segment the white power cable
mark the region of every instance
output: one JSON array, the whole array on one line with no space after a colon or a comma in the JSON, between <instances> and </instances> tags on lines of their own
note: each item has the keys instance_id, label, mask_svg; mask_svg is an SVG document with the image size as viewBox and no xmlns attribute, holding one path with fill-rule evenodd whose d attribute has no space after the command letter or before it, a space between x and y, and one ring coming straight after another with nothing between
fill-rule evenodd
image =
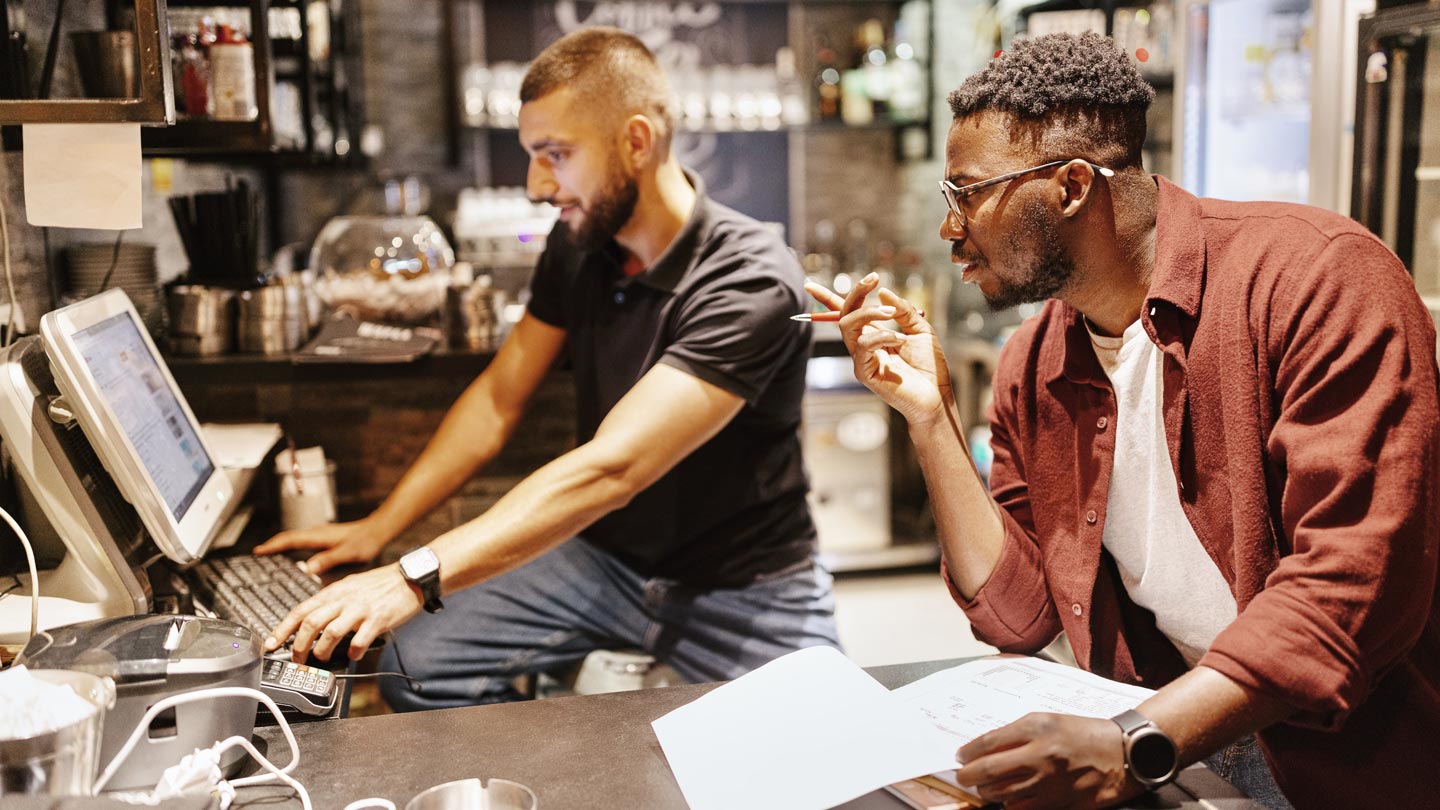
<instances>
[{"instance_id":1,"label":"white power cable","mask_svg":"<svg viewBox=\"0 0 1440 810\"><path fill-rule=\"evenodd\" d=\"M278 768L255 749L248 739L240 736L233 736L215 745L217 755L239 744L270 772L231 781L233 787L259 784L277 779L296 790L305 810L312 810L309 796L303 785L289 775L298 766L300 759L299 748L288 722L279 708L269 696L257 690L245 687L220 687L200 690L163 699L149 709L96 781L93 789L96 794L100 793L148 730L154 719L161 713L175 706L203 699L229 697L245 697L254 699L265 705L277 719L292 753L291 761L283 768Z\"/></svg>"},{"instance_id":2,"label":"white power cable","mask_svg":"<svg viewBox=\"0 0 1440 810\"><path fill-rule=\"evenodd\" d=\"M32 546L25 533L9 513L0 507L0 516L16 534L25 550L31 579L31 593L32 597L29 639L37 635L39 596L38 573Z\"/></svg>"}]
</instances>

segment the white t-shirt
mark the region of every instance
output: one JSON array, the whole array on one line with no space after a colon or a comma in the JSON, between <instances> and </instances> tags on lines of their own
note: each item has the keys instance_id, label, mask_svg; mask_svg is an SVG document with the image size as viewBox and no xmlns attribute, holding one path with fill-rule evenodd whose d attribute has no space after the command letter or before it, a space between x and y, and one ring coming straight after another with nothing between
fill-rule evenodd
<instances>
[{"instance_id":1,"label":"white t-shirt","mask_svg":"<svg viewBox=\"0 0 1440 810\"><path fill-rule=\"evenodd\" d=\"M1094 350L1114 389L1117 409L1114 458L1102 541L1117 563L1122 582L1132 600L1155 614L1158 629L1177 647L1188 665L1193 668L1221 630L1236 618L1236 602L1219 569L1200 542L1181 506L1176 479L1169 457L1163 414L1163 354L1136 320L1119 338L1089 333Z\"/></svg>"}]
</instances>

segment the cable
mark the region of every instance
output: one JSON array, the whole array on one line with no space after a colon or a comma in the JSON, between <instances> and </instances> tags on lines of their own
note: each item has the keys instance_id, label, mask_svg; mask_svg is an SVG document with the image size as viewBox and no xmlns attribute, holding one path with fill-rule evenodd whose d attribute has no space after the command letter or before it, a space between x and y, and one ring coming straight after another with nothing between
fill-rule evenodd
<instances>
[{"instance_id":1,"label":"cable","mask_svg":"<svg viewBox=\"0 0 1440 810\"><path fill-rule=\"evenodd\" d=\"M399 677L407 681L419 691L422 682L418 679L401 672L386 672L361 673L351 674L334 674L333 677L337 679L356 679L385 676Z\"/></svg>"},{"instance_id":2,"label":"cable","mask_svg":"<svg viewBox=\"0 0 1440 810\"><path fill-rule=\"evenodd\" d=\"M31 592L32 596L30 630L29 635L31 639L37 634L38 626L39 589L38 580L38 573L32 546L26 534L6 510L0 507L0 516L16 534L24 548L31 577Z\"/></svg>"},{"instance_id":3,"label":"cable","mask_svg":"<svg viewBox=\"0 0 1440 810\"><path fill-rule=\"evenodd\" d=\"M0 240L3 244L4 273L9 297L10 305L8 320L3 330L0 334L0 346L7 346L14 341L16 310L18 305L15 293L10 254L10 245L6 207L0 199Z\"/></svg>"},{"instance_id":4,"label":"cable","mask_svg":"<svg viewBox=\"0 0 1440 810\"><path fill-rule=\"evenodd\" d=\"M96 293L97 295L103 292L107 289L111 278L117 266L121 244L125 231L120 229L117 234L112 253L111 263Z\"/></svg>"},{"instance_id":5,"label":"cable","mask_svg":"<svg viewBox=\"0 0 1440 810\"><path fill-rule=\"evenodd\" d=\"M408 670L404 664L399 645L393 634L387 634L390 643L394 649L397 665L400 671L398 674L402 677L406 679L412 690L417 694L423 694L423 681L408 675Z\"/></svg>"},{"instance_id":6,"label":"cable","mask_svg":"<svg viewBox=\"0 0 1440 810\"><path fill-rule=\"evenodd\" d=\"M230 781L230 785L237 788L278 779L294 789L301 799L304 810L312 810L309 796L303 785L289 775L299 764L300 752L289 723L273 700L262 692L246 687L220 687L200 690L163 699L150 707L124 744L111 760L94 784L93 791L98 796L148 730L151 724L159 714L173 707L203 699L227 697L246 697L255 699L267 707L278 722L292 753L291 761L283 768L278 768L252 746L247 738L234 736L216 744L216 755L237 745L241 746L270 772Z\"/></svg>"}]
</instances>

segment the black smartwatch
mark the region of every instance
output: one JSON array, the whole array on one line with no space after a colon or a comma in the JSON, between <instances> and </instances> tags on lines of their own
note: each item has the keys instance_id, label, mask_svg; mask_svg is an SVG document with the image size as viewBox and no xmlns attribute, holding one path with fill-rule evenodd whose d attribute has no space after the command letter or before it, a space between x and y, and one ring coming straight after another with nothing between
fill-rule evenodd
<instances>
[{"instance_id":1,"label":"black smartwatch","mask_svg":"<svg viewBox=\"0 0 1440 810\"><path fill-rule=\"evenodd\" d=\"M399 561L399 568L405 579L416 586L422 594L424 609L431 613L439 613L444 609L440 596L440 575L438 558L431 548L422 546L411 551L402 556Z\"/></svg>"},{"instance_id":2,"label":"black smartwatch","mask_svg":"<svg viewBox=\"0 0 1440 810\"><path fill-rule=\"evenodd\" d=\"M1128 774L1148 790L1157 788L1171 781L1178 771L1178 752L1174 743L1164 732L1135 710L1128 710L1111 719L1122 729L1125 763Z\"/></svg>"}]
</instances>

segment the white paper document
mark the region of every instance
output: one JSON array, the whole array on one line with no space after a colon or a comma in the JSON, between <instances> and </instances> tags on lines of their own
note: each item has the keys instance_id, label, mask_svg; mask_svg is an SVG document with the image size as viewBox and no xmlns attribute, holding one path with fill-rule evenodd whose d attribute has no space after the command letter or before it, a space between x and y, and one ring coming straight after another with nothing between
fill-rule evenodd
<instances>
[{"instance_id":1,"label":"white paper document","mask_svg":"<svg viewBox=\"0 0 1440 810\"><path fill-rule=\"evenodd\" d=\"M1152 690L1115 683L1076 669L1031 658L989 658L942 671L891 692L834 649L812 648L787 655L656 720L652 725L691 810L729 810L740 806L754 810L824 810L892 783L932 773L954 784L955 754L963 743L1031 712L1054 712L1106 718L1142 703Z\"/></svg>"},{"instance_id":2,"label":"white paper document","mask_svg":"<svg viewBox=\"0 0 1440 810\"><path fill-rule=\"evenodd\" d=\"M889 691L833 647L814 647L786 655L654 721L653 728L691 810L818 810L840 804L888 784L954 765L954 750L919 712L901 710Z\"/></svg>"},{"instance_id":3,"label":"white paper document","mask_svg":"<svg viewBox=\"0 0 1440 810\"><path fill-rule=\"evenodd\" d=\"M892 693L905 707L921 713L948 737L947 744L952 752L984 733L1005 726L1032 712L1067 714L1099 718L1109 718L1143 703L1153 690L1114 682L1072 667L1033 658L1019 657L998 657L975 661L942 671L899 688ZM959 787L952 768L934 773L936 777Z\"/></svg>"},{"instance_id":4,"label":"white paper document","mask_svg":"<svg viewBox=\"0 0 1440 810\"><path fill-rule=\"evenodd\" d=\"M268 453L283 436L280 425L272 423L250 423L238 424L204 423L201 427L206 442L216 457L215 462L223 468L252 469L259 467Z\"/></svg>"},{"instance_id":5,"label":"white paper document","mask_svg":"<svg viewBox=\"0 0 1440 810\"><path fill-rule=\"evenodd\" d=\"M124 230L142 227L142 168L140 130L139 124L27 124L22 126L25 206L28 224L41 226Z\"/></svg>"},{"instance_id":6,"label":"white paper document","mask_svg":"<svg viewBox=\"0 0 1440 810\"><path fill-rule=\"evenodd\" d=\"M1011 723L1032 711L1109 718L1136 706L1152 694L1152 690L1111 681L1075 668L1034 658L1020 657L995 657L971 662L927 676L891 693L904 705L919 712L950 737L949 743L956 749L984 733Z\"/></svg>"}]
</instances>

